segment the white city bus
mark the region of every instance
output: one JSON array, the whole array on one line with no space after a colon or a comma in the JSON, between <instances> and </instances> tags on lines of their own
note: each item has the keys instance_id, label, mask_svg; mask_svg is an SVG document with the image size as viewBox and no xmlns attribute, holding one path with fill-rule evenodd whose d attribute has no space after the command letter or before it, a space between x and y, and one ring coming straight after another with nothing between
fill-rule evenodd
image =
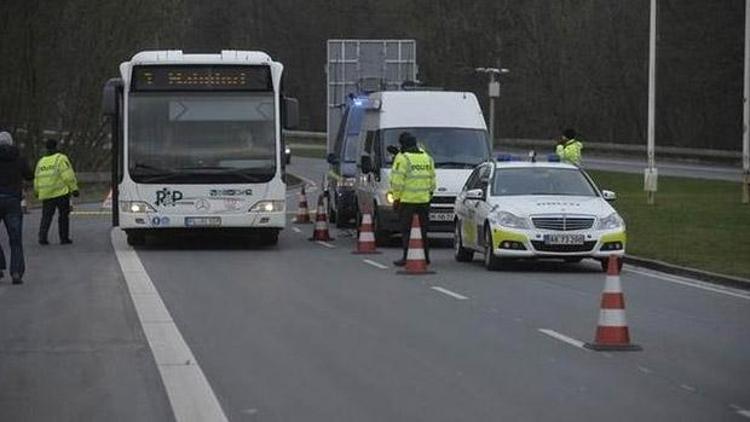
<instances>
[{"instance_id":1,"label":"white city bus","mask_svg":"<svg viewBox=\"0 0 750 422\"><path fill-rule=\"evenodd\" d=\"M181 51L142 51L120 65L120 78L112 79L104 86L103 112L112 119L113 223L125 230L129 244L143 244L148 233L154 235L177 230L226 230L255 232L267 245L276 243L279 231L285 227L284 147L281 138L282 126L293 128L298 118L297 100L284 98L281 90L283 65L272 60L266 53L253 51L223 51L219 54L185 54Z\"/></svg>"}]
</instances>

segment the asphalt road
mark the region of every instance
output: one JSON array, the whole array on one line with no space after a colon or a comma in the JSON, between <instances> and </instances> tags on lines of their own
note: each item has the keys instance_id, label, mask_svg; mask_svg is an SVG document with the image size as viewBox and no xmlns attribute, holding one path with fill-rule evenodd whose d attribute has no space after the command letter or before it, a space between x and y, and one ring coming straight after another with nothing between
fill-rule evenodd
<instances>
[{"instance_id":1,"label":"asphalt road","mask_svg":"<svg viewBox=\"0 0 750 422\"><path fill-rule=\"evenodd\" d=\"M478 263L455 263L449 241L439 242L432 255L434 275L419 277L397 275L390 262L401 252L395 248L384 248L381 255L354 256L352 232L332 230L335 240L325 245L308 241L313 226L288 226L276 248L253 248L232 239L171 239L137 249L137 255L214 392L227 418L234 421L483 421L512 420L746 420L750 415L750 294L720 289L628 266L622 275L632 339L644 348L643 352L607 353L588 351L539 331L548 329L577 341L592 341L604 277L594 261L574 265L521 263L501 272L489 273ZM75 222L75 244L70 250L30 248L34 262L23 288L0 283L0 420L49 420L29 409L57 409L64 419L163 420L173 417L152 358L145 353L143 337L110 248L106 219L81 215ZM22 352L35 340L53 347L64 343L72 328L85 329L86 339L103 337L118 355L102 355L98 347L76 349L78 359L68 362L57 355ZM290 171L319 183L325 167L324 161L294 157ZM54 282L81 287L60 297L71 302L51 308L44 299ZM64 267L66 275L41 277L41 265L52 262ZM6 311L17 302L36 303L29 317ZM67 374L81 374L67 385L60 381ZM296 196L290 195L290 211L296 208Z\"/></svg>"}]
</instances>

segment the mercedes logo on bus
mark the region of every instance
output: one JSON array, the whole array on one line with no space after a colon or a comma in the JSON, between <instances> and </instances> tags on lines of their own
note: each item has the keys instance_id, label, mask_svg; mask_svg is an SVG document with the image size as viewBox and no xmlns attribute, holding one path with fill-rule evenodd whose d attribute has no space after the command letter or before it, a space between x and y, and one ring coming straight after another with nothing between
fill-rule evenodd
<instances>
[{"instance_id":1,"label":"mercedes logo on bus","mask_svg":"<svg viewBox=\"0 0 750 422\"><path fill-rule=\"evenodd\" d=\"M210 209L210 204L208 200L204 199L200 199L195 202L195 206L196 210L202 211L206 211Z\"/></svg>"}]
</instances>

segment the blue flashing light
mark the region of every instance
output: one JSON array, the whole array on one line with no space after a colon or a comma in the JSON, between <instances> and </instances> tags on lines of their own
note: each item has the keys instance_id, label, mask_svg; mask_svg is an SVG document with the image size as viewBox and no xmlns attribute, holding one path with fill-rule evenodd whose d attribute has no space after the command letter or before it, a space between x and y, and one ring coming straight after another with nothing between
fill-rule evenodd
<instances>
[{"instance_id":1,"label":"blue flashing light","mask_svg":"<svg viewBox=\"0 0 750 422\"><path fill-rule=\"evenodd\" d=\"M498 155L497 160L499 162L521 161L520 157L512 155L513 154L502 154Z\"/></svg>"},{"instance_id":2,"label":"blue flashing light","mask_svg":"<svg viewBox=\"0 0 750 422\"><path fill-rule=\"evenodd\" d=\"M559 156L556 154L548 154L547 157L547 161L550 162L559 162L561 161Z\"/></svg>"},{"instance_id":3,"label":"blue flashing light","mask_svg":"<svg viewBox=\"0 0 750 422\"><path fill-rule=\"evenodd\" d=\"M353 105L356 107L360 107L364 104L363 100L359 99L355 99L353 102Z\"/></svg>"}]
</instances>

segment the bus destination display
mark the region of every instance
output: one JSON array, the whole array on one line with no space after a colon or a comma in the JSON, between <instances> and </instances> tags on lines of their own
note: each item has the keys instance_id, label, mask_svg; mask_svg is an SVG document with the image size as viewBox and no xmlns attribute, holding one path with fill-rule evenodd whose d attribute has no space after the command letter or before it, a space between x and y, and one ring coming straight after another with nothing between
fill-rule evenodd
<instances>
[{"instance_id":1,"label":"bus destination display","mask_svg":"<svg viewBox=\"0 0 750 422\"><path fill-rule=\"evenodd\" d=\"M155 66L139 66L134 68L132 87L134 91L268 91L273 90L269 66Z\"/></svg>"}]
</instances>

